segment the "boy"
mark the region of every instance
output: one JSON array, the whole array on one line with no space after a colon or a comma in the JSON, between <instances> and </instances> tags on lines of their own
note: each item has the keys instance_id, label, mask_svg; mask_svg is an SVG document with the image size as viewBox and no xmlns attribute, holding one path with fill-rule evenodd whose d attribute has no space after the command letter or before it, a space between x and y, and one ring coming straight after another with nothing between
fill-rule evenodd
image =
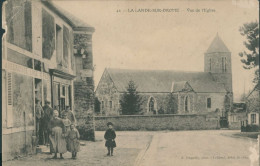
<instances>
[{"instance_id":1,"label":"boy","mask_svg":"<svg viewBox=\"0 0 260 166\"><path fill-rule=\"evenodd\" d=\"M109 155L113 156L113 148L117 147L116 146L116 144L115 140L116 136L115 132L113 128L113 124L110 122L107 123L108 128L105 133L104 137L106 140L105 146L106 146L108 151L107 156L111 156Z\"/></svg>"}]
</instances>

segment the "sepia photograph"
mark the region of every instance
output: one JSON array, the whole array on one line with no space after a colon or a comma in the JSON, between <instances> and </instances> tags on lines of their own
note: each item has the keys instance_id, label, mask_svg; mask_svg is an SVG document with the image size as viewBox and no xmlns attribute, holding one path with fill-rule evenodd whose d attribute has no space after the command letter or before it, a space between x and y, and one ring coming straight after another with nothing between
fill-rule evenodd
<instances>
[{"instance_id":1,"label":"sepia photograph","mask_svg":"<svg viewBox=\"0 0 260 166\"><path fill-rule=\"evenodd\" d=\"M259 71L259 0L80 0L5 0L2 5L2 69L2 165L7 166L150 166L260 166L259 158L260 150L260 94Z\"/></svg>"}]
</instances>

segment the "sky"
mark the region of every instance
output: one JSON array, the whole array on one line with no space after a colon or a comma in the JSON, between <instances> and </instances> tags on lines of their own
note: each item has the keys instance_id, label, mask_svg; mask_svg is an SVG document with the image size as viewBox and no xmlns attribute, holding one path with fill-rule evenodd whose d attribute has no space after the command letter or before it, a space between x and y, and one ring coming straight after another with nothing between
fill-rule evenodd
<instances>
[{"instance_id":1,"label":"sky","mask_svg":"<svg viewBox=\"0 0 260 166\"><path fill-rule=\"evenodd\" d=\"M144 1L134 1L114 0L104 1L100 0L96 1L90 0L86 1L68 0L53 0L54 3L95 28L92 41L94 63L95 67L94 79L96 87L106 67L107 68L144 69L162 70L204 71L204 54L217 33L231 52L232 60L233 88L234 96L234 100L237 101L243 93L250 91L253 87L252 81L254 74L254 70L245 70L241 62L241 58L238 53L247 49L243 44L245 38L239 33L239 27L246 23L258 20L258 4L257 0L228 0L224 1L196 0L177 1L179 0L167 1L168 0L154 1L150 0ZM150 12L140 12L140 9L144 9L157 10ZM163 9L167 9L171 12L163 12ZM204 12L203 9L207 9L208 12Z\"/></svg>"}]
</instances>

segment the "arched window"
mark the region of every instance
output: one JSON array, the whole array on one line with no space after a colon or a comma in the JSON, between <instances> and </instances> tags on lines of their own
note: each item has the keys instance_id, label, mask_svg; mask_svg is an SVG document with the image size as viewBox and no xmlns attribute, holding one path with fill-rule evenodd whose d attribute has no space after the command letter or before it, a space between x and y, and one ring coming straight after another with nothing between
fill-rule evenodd
<instances>
[{"instance_id":1,"label":"arched window","mask_svg":"<svg viewBox=\"0 0 260 166\"><path fill-rule=\"evenodd\" d=\"M222 71L223 73L227 71L226 68L226 57L222 57Z\"/></svg>"},{"instance_id":2,"label":"arched window","mask_svg":"<svg viewBox=\"0 0 260 166\"><path fill-rule=\"evenodd\" d=\"M189 101L190 103L188 96L186 96L185 99L185 112L189 112L189 106L190 108L189 104L190 105Z\"/></svg>"},{"instance_id":3,"label":"arched window","mask_svg":"<svg viewBox=\"0 0 260 166\"><path fill-rule=\"evenodd\" d=\"M153 114L156 114L155 104L155 100L152 96L149 101L149 112L153 112Z\"/></svg>"}]
</instances>

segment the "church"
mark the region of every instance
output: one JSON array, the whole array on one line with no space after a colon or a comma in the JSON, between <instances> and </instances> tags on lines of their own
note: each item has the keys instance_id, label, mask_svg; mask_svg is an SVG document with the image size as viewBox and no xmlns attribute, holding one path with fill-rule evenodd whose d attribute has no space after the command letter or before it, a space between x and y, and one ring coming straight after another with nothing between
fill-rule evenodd
<instances>
[{"instance_id":1,"label":"church","mask_svg":"<svg viewBox=\"0 0 260 166\"><path fill-rule=\"evenodd\" d=\"M204 55L204 72L185 72L166 70L143 70L121 69L106 68L104 71L96 90L96 97L100 104L100 115L121 115L120 104L120 100L127 88L129 82L133 81L137 87L137 90L143 101L141 114L145 115L163 113L167 113L167 109L169 101L169 96L172 95L176 106L175 114L201 114L213 112L224 112L229 110L233 101L232 78L231 53L222 40L217 34Z\"/></svg>"}]
</instances>

